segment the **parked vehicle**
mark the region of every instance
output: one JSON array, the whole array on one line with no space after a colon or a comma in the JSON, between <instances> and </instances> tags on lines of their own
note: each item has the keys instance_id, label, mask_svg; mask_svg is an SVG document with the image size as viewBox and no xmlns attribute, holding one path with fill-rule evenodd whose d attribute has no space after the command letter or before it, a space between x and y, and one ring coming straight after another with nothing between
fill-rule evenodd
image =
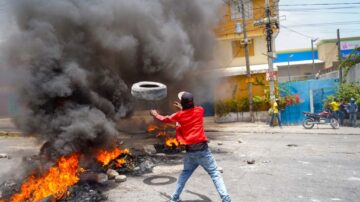
<instances>
[{"instance_id":1,"label":"parked vehicle","mask_svg":"<svg viewBox=\"0 0 360 202\"><path fill-rule=\"evenodd\" d=\"M307 129L309 129L313 128L315 124L329 124L331 125L333 129L338 129L340 125L337 119L331 112L325 111L323 112L317 113L303 112L305 116L305 118L302 123L303 127Z\"/></svg>"}]
</instances>

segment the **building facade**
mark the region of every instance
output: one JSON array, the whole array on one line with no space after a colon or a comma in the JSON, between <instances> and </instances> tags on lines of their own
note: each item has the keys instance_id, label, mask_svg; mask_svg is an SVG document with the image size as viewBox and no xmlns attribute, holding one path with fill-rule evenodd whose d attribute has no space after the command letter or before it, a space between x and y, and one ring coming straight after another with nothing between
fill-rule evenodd
<instances>
[{"instance_id":1,"label":"building facade","mask_svg":"<svg viewBox=\"0 0 360 202\"><path fill-rule=\"evenodd\" d=\"M265 96L266 91L269 87L269 83L265 76L268 70L267 43L265 33L265 25L258 26L254 26L254 20L265 19L265 0L251 0L245 1L244 8L246 19L246 27L248 39L249 55L250 67L252 78L248 80L246 69L244 45L243 41L244 39L241 12L241 8L232 1L228 1L224 8L224 17L219 26L215 31L218 43L215 55L217 68L215 71L221 78L215 90L215 100L240 100L248 97L248 92L247 87L249 82L253 82L253 96ZM278 0L272 0L270 3L271 16L275 17L278 16ZM273 29L273 44L280 29L274 26Z\"/></svg>"},{"instance_id":2,"label":"building facade","mask_svg":"<svg viewBox=\"0 0 360 202\"><path fill-rule=\"evenodd\" d=\"M319 72L319 78L339 78L338 70L339 62L338 54L337 39L325 39L318 42L316 48L312 49L301 49L280 51L276 53L276 58L274 61L274 65L278 70L278 81L281 82L299 80L314 79ZM340 48L341 58L344 59L352 52L353 52L356 47L360 47L360 37L350 37L348 38L342 38L340 44Z\"/></svg>"}]
</instances>

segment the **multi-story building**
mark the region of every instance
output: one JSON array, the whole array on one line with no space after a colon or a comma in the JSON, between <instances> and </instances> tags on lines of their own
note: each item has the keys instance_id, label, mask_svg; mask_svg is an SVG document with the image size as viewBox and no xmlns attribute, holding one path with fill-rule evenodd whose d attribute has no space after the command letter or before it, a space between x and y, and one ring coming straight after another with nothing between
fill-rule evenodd
<instances>
[{"instance_id":1,"label":"multi-story building","mask_svg":"<svg viewBox=\"0 0 360 202\"><path fill-rule=\"evenodd\" d=\"M309 49L305 49L287 50L277 52L274 66L278 68L278 81L280 82L298 80L314 79L316 74L319 72L320 74L320 78L338 78L339 74L338 68L339 64L338 50L337 43L337 39L324 39L319 41L316 45L317 47L313 50ZM356 47L360 47L360 37L349 37L347 38L341 38L340 49L341 56L344 60Z\"/></svg>"},{"instance_id":2,"label":"multi-story building","mask_svg":"<svg viewBox=\"0 0 360 202\"><path fill-rule=\"evenodd\" d=\"M253 82L253 96L263 96L266 94L265 90L269 88L269 83L266 78L266 72L268 72L268 67L267 44L265 30L265 25L258 26L254 26L254 20L265 19L265 0L252 0L244 1L244 10L246 18L246 27L248 38L250 69L253 78L249 80L246 75L245 53L243 41L244 37L242 23L241 7L234 1L229 0L224 8L224 17L219 26L215 31L217 36L218 44L215 57L217 66L216 72L222 77L217 87L215 94L215 100L239 100L248 98L247 82ZM278 16L278 4L279 0L271 0L270 3L271 16ZM275 51L274 41L279 31L278 27L273 26L273 50Z\"/></svg>"}]
</instances>

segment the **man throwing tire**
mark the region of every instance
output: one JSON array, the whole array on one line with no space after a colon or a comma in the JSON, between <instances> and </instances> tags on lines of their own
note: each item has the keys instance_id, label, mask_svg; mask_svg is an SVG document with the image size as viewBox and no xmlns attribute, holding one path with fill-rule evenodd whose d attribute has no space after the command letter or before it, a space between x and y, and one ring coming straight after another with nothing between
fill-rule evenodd
<instances>
[{"instance_id":1,"label":"man throwing tire","mask_svg":"<svg viewBox=\"0 0 360 202\"><path fill-rule=\"evenodd\" d=\"M173 122L177 122L179 125L176 130L177 139L182 143L186 145L186 153L184 159L184 167L182 173L181 173L177 182L176 189L172 196L171 201L174 202L180 201L180 195L187 181L198 166L201 165L210 176L221 198L222 202L230 202L231 200L229 194L228 194L222 177L219 171L218 171L216 162L211 152L208 147L207 138L204 132L203 121L204 109L199 106L194 106L193 94L183 91L178 94L181 103L175 102L174 105L180 111L168 116L162 116L155 110L151 110L151 115L156 119L162 122L168 123Z\"/></svg>"}]
</instances>

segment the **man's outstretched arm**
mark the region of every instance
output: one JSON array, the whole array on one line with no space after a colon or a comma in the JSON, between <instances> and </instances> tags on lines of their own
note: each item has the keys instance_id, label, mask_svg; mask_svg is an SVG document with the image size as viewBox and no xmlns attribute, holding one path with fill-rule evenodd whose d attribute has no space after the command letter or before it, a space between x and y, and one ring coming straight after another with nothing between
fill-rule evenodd
<instances>
[{"instance_id":1,"label":"man's outstretched arm","mask_svg":"<svg viewBox=\"0 0 360 202\"><path fill-rule=\"evenodd\" d=\"M169 123L173 122L177 122L178 121L177 118L177 113L171 114L173 115L164 116L160 115L156 110L151 110L150 113L154 118L162 122Z\"/></svg>"}]
</instances>

